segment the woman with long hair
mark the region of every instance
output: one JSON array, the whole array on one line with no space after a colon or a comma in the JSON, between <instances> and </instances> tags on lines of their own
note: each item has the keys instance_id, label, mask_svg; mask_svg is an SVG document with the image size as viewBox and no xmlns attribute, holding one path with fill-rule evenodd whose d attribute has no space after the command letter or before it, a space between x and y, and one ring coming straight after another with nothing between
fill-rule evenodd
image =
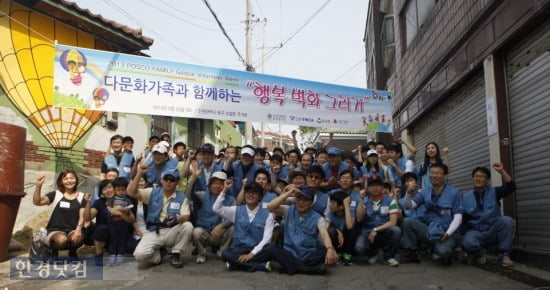
<instances>
[{"instance_id":1,"label":"woman with long hair","mask_svg":"<svg viewBox=\"0 0 550 290\"><path fill-rule=\"evenodd\" d=\"M431 186L431 183L429 177L429 170L433 164L445 164L448 168L450 172L450 166L448 156L448 148L444 147L441 154L438 144L434 142L429 142L425 148L425 154L424 161L420 164L419 169L419 179L421 183L421 187L424 188Z\"/></svg>"}]
</instances>

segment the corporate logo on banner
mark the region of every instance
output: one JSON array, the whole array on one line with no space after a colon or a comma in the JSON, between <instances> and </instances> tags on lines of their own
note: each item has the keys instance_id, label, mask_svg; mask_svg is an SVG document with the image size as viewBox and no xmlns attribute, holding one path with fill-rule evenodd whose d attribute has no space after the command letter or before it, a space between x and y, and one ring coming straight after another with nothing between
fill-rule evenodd
<instances>
[{"instance_id":1,"label":"corporate logo on banner","mask_svg":"<svg viewBox=\"0 0 550 290\"><path fill-rule=\"evenodd\" d=\"M392 123L391 114L391 95L387 92L322 83L241 71L186 64L130 55L60 45L56 46L54 81L54 105L69 108L208 119L280 123L301 126L324 127L385 132L391 132Z\"/></svg>"}]
</instances>

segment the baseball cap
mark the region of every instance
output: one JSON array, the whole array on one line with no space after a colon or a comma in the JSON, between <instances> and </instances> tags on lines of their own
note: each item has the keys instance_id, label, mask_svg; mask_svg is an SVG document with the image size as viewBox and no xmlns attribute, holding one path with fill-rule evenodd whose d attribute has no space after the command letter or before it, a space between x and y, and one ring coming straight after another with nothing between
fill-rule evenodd
<instances>
[{"instance_id":1,"label":"baseball cap","mask_svg":"<svg viewBox=\"0 0 550 290\"><path fill-rule=\"evenodd\" d=\"M165 136L165 135L169 136L171 135L167 132L163 132L161 135L161 136Z\"/></svg>"},{"instance_id":2,"label":"baseball cap","mask_svg":"<svg viewBox=\"0 0 550 290\"><path fill-rule=\"evenodd\" d=\"M221 171L216 171L218 172L213 173L209 179L209 182L213 180L215 178L223 181L227 180L227 175L226 173Z\"/></svg>"},{"instance_id":3,"label":"baseball cap","mask_svg":"<svg viewBox=\"0 0 550 290\"><path fill-rule=\"evenodd\" d=\"M209 143L204 143L206 144L203 144L200 148L199 152L205 152L214 153L215 151L214 145L213 145Z\"/></svg>"},{"instance_id":4,"label":"baseball cap","mask_svg":"<svg viewBox=\"0 0 550 290\"><path fill-rule=\"evenodd\" d=\"M255 182L251 182L253 183L248 184L244 187L244 191L245 193L249 191L253 191L261 195L265 194L264 193L264 190L261 185Z\"/></svg>"},{"instance_id":5,"label":"baseball cap","mask_svg":"<svg viewBox=\"0 0 550 290\"><path fill-rule=\"evenodd\" d=\"M180 177L179 171L176 169L174 169L170 168L172 169L167 169L164 171L163 172L161 176L163 178L170 175L176 178L177 179L181 178Z\"/></svg>"},{"instance_id":6,"label":"baseball cap","mask_svg":"<svg viewBox=\"0 0 550 290\"><path fill-rule=\"evenodd\" d=\"M299 191L298 198L302 198L310 200L313 200L314 198L314 189L311 187L306 185L299 187Z\"/></svg>"},{"instance_id":7,"label":"baseball cap","mask_svg":"<svg viewBox=\"0 0 550 290\"><path fill-rule=\"evenodd\" d=\"M327 154L330 155L341 155L341 152L339 148L337 147L331 147L327 150Z\"/></svg>"},{"instance_id":8,"label":"baseball cap","mask_svg":"<svg viewBox=\"0 0 550 290\"><path fill-rule=\"evenodd\" d=\"M368 149L367 156L375 155L379 155L378 154L376 150L371 150L373 149L369 150Z\"/></svg>"},{"instance_id":9,"label":"baseball cap","mask_svg":"<svg viewBox=\"0 0 550 290\"><path fill-rule=\"evenodd\" d=\"M376 177L371 177L367 179L367 186L376 185L374 184L383 185L383 183L384 183L382 179L375 176Z\"/></svg>"},{"instance_id":10,"label":"baseball cap","mask_svg":"<svg viewBox=\"0 0 550 290\"><path fill-rule=\"evenodd\" d=\"M167 152L167 147L159 143L160 144L156 144L153 148L151 152L157 152L162 154L166 154Z\"/></svg>"},{"instance_id":11,"label":"baseball cap","mask_svg":"<svg viewBox=\"0 0 550 290\"><path fill-rule=\"evenodd\" d=\"M252 157L255 155L255 151L251 148L247 147L245 147L241 149L241 155L247 154L251 156Z\"/></svg>"}]
</instances>

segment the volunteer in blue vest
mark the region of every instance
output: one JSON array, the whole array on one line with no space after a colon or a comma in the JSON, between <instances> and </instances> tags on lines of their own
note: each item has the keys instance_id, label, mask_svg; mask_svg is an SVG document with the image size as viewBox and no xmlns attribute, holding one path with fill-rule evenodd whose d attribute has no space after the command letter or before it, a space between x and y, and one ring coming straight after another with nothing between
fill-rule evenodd
<instances>
[{"instance_id":1,"label":"volunteer in blue vest","mask_svg":"<svg viewBox=\"0 0 550 290\"><path fill-rule=\"evenodd\" d=\"M138 189L138 185L141 178L148 170L147 165L141 165L128 187L128 195L141 201L148 206L147 221L147 232L144 233L134 252L134 255L138 262L151 263L157 265L162 262L161 248L171 248L171 265L175 268L180 268L184 266L180 256L186 249L191 237L193 230L193 226L190 221L190 211L189 202L183 193L175 191L180 177L179 171L173 169L163 172L160 183L162 185L155 188L150 188Z\"/></svg>"},{"instance_id":2,"label":"volunteer in blue vest","mask_svg":"<svg viewBox=\"0 0 550 290\"><path fill-rule=\"evenodd\" d=\"M197 162L193 160L192 167L192 175L188 184L189 195L193 198L194 203L199 203L194 205L196 212L195 227L193 231L193 241L198 251L196 262L200 264L206 263L207 246L219 247L217 254L219 257L225 249L229 248L234 229L233 225L230 221L223 219L213 211L213 206L215 202L224 188L227 177L226 173L220 171L213 173L210 177L207 191L192 191L193 186L201 172ZM230 206L235 204L235 199L230 195L226 195L222 204L225 206Z\"/></svg>"},{"instance_id":3,"label":"volunteer in blue vest","mask_svg":"<svg viewBox=\"0 0 550 290\"><path fill-rule=\"evenodd\" d=\"M359 223L362 222L362 231L356 242L355 247L356 252L360 255L367 254L369 264L376 264L379 249L383 249L383 257L386 264L393 267L398 266L399 262L394 257L400 244L401 236L401 230L397 225L399 213L397 202L391 197L383 193L383 180L380 178L369 178L367 181L368 186L367 188L368 196L361 199L361 204L357 208L356 218Z\"/></svg>"},{"instance_id":4,"label":"volunteer in blue vest","mask_svg":"<svg viewBox=\"0 0 550 290\"><path fill-rule=\"evenodd\" d=\"M462 222L462 216L464 212L462 201L462 195L459 190L447 183L448 169L446 165L440 164L433 164L430 169L429 173L432 186L426 188L413 198L407 192L405 195L405 210L425 205L424 222L414 218L405 218L402 223L403 238L402 239L402 245L407 260L414 262L419 262L417 250L418 250L418 242L421 241L434 246L433 253L434 260L440 260L442 264L447 265L451 263L451 257L453 250L457 245L457 236L456 232Z\"/></svg>"},{"instance_id":5,"label":"volunteer in blue vest","mask_svg":"<svg viewBox=\"0 0 550 290\"><path fill-rule=\"evenodd\" d=\"M509 267L513 266L513 262L510 258L515 228L515 222L510 216L501 216L500 200L512 193L516 190L516 185L512 178L504 168L502 163L496 163L491 167L500 174L505 184L500 187L492 187L488 185L491 177L491 173L489 169L485 167L476 167L472 172L472 178L474 189L467 192L463 195L463 204L465 211L465 224L466 232L463 239L463 249L476 261L481 264L485 262L484 249L494 245L498 245L499 255L499 259L503 267Z\"/></svg>"},{"instance_id":6,"label":"volunteer in blue vest","mask_svg":"<svg viewBox=\"0 0 550 290\"><path fill-rule=\"evenodd\" d=\"M119 173L119 177L125 177L128 181L131 179L131 175L132 167L135 161L134 155L130 152L125 152L123 149L123 137L120 135L113 135L110 140L110 148L112 153L109 154L104 158L101 169L102 177L101 179L105 179L104 176L108 169L112 168L116 168Z\"/></svg>"},{"instance_id":7,"label":"volunteer in blue vest","mask_svg":"<svg viewBox=\"0 0 550 290\"><path fill-rule=\"evenodd\" d=\"M416 171L415 167L414 162L403 155L402 146L401 144L393 144L388 148L389 157L387 160L389 174L393 175L391 179L396 183L393 186L401 189L402 193L405 190L404 186L401 181L401 177L407 172L412 172Z\"/></svg>"},{"instance_id":8,"label":"volunteer in blue vest","mask_svg":"<svg viewBox=\"0 0 550 290\"><path fill-rule=\"evenodd\" d=\"M418 189L418 182L419 178L414 172L408 172L403 175L401 179L406 189L406 193L412 198L414 198L424 189ZM419 206L413 209L405 209L405 198L404 196L398 200L399 205L402 211L402 216L412 218L419 219L420 221L424 221L425 205Z\"/></svg>"},{"instance_id":9,"label":"volunteer in blue vest","mask_svg":"<svg viewBox=\"0 0 550 290\"><path fill-rule=\"evenodd\" d=\"M237 196L243 185L243 179L245 178L250 181L254 180L254 176L256 171L261 168L258 164L254 162L255 150L246 144L241 150L241 156L240 160L235 160L236 157L232 155L228 156L229 159L226 162L223 169L227 174L228 177L233 181L233 185L230 193L233 197Z\"/></svg>"},{"instance_id":10,"label":"volunteer in blue vest","mask_svg":"<svg viewBox=\"0 0 550 290\"><path fill-rule=\"evenodd\" d=\"M322 183L321 186L330 188L328 190L336 189L338 186L338 178L341 172L347 170L351 170L354 175L354 181L360 178L360 174L353 164L349 164L343 161L340 149L337 147L331 147L327 150L328 158L328 162L324 163L322 167L325 177L325 182Z\"/></svg>"},{"instance_id":11,"label":"volunteer in blue vest","mask_svg":"<svg viewBox=\"0 0 550 290\"><path fill-rule=\"evenodd\" d=\"M330 212L329 201L329 196L326 192L322 191L320 187L325 177L325 174L321 167L317 165L313 165L306 173L306 184L312 189L313 193L313 200L312 209L322 216L326 218Z\"/></svg>"},{"instance_id":12,"label":"volunteer in blue vest","mask_svg":"<svg viewBox=\"0 0 550 290\"><path fill-rule=\"evenodd\" d=\"M291 275L299 273L308 274L324 274L326 271L326 265L334 264L338 259L336 251L327 232L327 223L325 219L311 208L313 203L314 194L312 188L308 186L303 186L299 189L294 187L288 187L282 194L267 205L269 210L279 216L283 216L284 232L284 236L283 247L276 244L269 244L265 249L272 260L276 261L283 266L284 270ZM282 204L290 197L296 197L295 204L287 206ZM318 247L318 238L319 234L322 240L322 247Z\"/></svg>"},{"instance_id":13,"label":"volunteer in blue vest","mask_svg":"<svg viewBox=\"0 0 550 290\"><path fill-rule=\"evenodd\" d=\"M145 160L145 165L147 165L148 169L144 176L147 181L147 187L156 187L161 186L161 176L163 172L168 171L176 171L177 169L178 160L175 158L170 158L168 154L168 148L160 142L154 146L151 151L151 159Z\"/></svg>"},{"instance_id":14,"label":"volunteer in blue vest","mask_svg":"<svg viewBox=\"0 0 550 290\"><path fill-rule=\"evenodd\" d=\"M222 165L214 163L214 159L215 149L213 144L206 143L201 146L198 152L201 153L201 161L198 162L200 173L197 179L194 184L193 189L195 191L206 191L208 186L208 182L213 173L220 171L223 169Z\"/></svg>"},{"instance_id":15,"label":"volunteer in blue vest","mask_svg":"<svg viewBox=\"0 0 550 290\"><path fill-rule=\"evenodd\" d=\"M258 270L270 272L271 270L268 254L263 249L271 240L274 226L274 222L271 212L261 202L264 192L264 188L259 184L255 182L245 185L244 190L244 194L245 204L237 206L223 206L227 191L232 187L232 180L226 180L224 188L216 200L213 206L214 212L224 218L232 222L235 227L232 244L230 248L222 251L222 259L227 262L227 268L230 270L244 270L252 272Z\"/></svg>"}]
</instances>

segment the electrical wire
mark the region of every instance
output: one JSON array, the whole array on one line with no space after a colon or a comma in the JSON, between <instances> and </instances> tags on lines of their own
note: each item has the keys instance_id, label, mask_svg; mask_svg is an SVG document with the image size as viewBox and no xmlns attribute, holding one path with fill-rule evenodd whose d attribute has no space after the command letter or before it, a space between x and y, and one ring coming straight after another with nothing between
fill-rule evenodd
<instances>
[{"instance_id":1,"label":"electrical wire","mask_svg":"<svg viewBox=\"0 0 550 290\"><path fill-rule=\"evenodd\" d=\"M189 57L202 64L204 64L204 62L198 58L194 56L189 53L163 37L163 35L157 32L149 27L145 25L138 19L127 12L122 8L115 4L113 1L109 0L103 0L106 4L110 6L120 13L140 26L157 35L161 41L165 42L166 43L174 49L179 52Z\"/></svg>"},{"instance_id":2,"label":"electrical wire","mask_svg":"<svg viewBox=\"0 0 550 290\"><path fill-rule=\"evenodd\" d=\"M141 2L148 6L152 7L152 8L157 10L178 20L191 25L195 27L210 31L217 31L217 29L213 28L206 27L198 24L193 23L183 18L171 13L170 11L167 11L163 9L156 5L154 5L144 0L141 0Z\"/></svg>"},{"instance_id":3,"label":"electrical wire","mask_svg":"<svg viewBox=\"0 0 550 290\"><path fill-rule=\"evenodd\" d=\"M295 32L288 36L288 37L273 48L267 52L263 60L264 61L265 61L271 57L277 50L281 48L285 45L291 40L302 30L328 5L330 1L331 0L328 0L320 6L310 17L306 19L306 20ZM259 61L262 61L262 58L260 58L252 62L255 66Z\"/></svg>"},{"instance_id":4,"label":"electrical wire","mask_svg":"<svg viewBox=\"0 0 550 290\"><path fill-rule=\"evenodd\" d=\"M353 71L360 65L365 62L365 59L361 59L360 61L355 64L350 68L343 73L335 79L334 78L333 82L336 82L349 73Z\"/></svg>"},{"instance_id":5,"label":"electrical wire","mask_svg":"<svg viewBox=\"0 0 550 290\"><path fill-rule=\"evenodd\" d=\"M233 48L237 54L239 58L239 62L240 60L245 66L247 65L246 62L232 40L227 33L224 27L220 21L210 5L207 0L203 0L203 1L215 19L218 24L219 27L224 35L230 43Z\"/></svg>"},{"instance_id":6,"label":"electrical wire","mask_svg":"<svg viewBox=\"0 0 550 290\"><path fill-rule=\"evenodd\" d=\"M159 2L167 6L173 10L174 10L187 16L193 18L204 21L210 22L212 20L209 18L200 17L187 13L187 12L176 7L168 3L163 0L159 0ZM241 25L241 23L222 23L225 25Z\"/></svg>"}]
</instances>

